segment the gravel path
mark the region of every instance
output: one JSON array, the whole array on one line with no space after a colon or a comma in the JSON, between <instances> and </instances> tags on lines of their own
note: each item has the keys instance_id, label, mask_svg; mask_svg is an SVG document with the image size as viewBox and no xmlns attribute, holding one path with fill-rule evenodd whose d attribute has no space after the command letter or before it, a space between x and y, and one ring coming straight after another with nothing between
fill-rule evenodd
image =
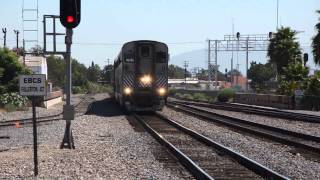
<instances>
[{"instance_id":1,"label":"gravel path","mask_svg":"<svg viewBox=\"0 0 320 180\"><path fill-rule=\"evenodd\" d=\"M61 179L163 179L177 179L192 178L184 168L179 165L175 168L168 167L165 162L161 162L158 158L158 154L164 152L162 148L148 133L135 131L124 115L112 116L85 115L76 118L73 122L72 126L76 149L72 150L65 149L61 150L59 148L63 135L65 122L61 121L52 123L49 125L39 127L40 144L39 149L39 177L46 179L56 178ZM26 127L19 129L0 129L2 135L14 136L9 139L0 139L0 146L7 146L8 150L0 153L1 164L0 173L0 179L32 179L33 173L33 166L31 138L31 127Z\"/></svg>"},{"instance_id":2,"label":"gravel path","mask_svg":"<svg viewBox=\"0 0 320 180\"><path fill-rule=\"evenodd\" d=\"M291 177L295 179L320 179L320 163L308 159L298 153L291 153L294 149L288 146L268 141L265 141L259 138L255 138L248 135L244 135L202 120L184 114L171 109L165 108L161 113L171 118L177 122L183 125L199 132L226 146L231 148L236 151L268 167L284 175Z\"/></svg>"},{"instance_id":3,"label":"gravel path","mask_svg":"<svg viewBox=\"0 0 320 180\"><path fill-rule=\"evenodd\" d=\"M270 117L258 115L244 113L242 112L228 111L202 107L200 108L216 113L238 118L249 121L267 125L276 127L293 131L302 133L316 136L320 137L320 130L319 132L320 127L320 123L314 123L298 121L294 120L290 120L279 118ZM200 107L194 106L195 107L199 108Z\"/></svg>"}]
</instances>

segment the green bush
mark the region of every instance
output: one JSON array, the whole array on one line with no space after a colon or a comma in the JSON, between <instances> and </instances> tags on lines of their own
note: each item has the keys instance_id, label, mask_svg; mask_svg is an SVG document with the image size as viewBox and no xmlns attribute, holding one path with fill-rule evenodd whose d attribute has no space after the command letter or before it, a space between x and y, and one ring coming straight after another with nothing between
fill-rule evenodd
<instances>
[{"instance_id":1,"label":"green bush","mask_svg":"<svg viewBox=\"0 0 320 180\"><path fill-rule=\"evenodd\" d=\"M86 85L87 91L87 93L93 94L100 93L112 93L113 91L111 86L110 85L106 85L90 82L89 81Z\"/></svg>"},{"instance_id":2,"label":"green bush","mask_svg":"<svg viewBox=\"0 0 320 180\"><path fill-rule=\"evenodd\" d=\"M168 94L170 96L175 96L175 94L179 91L176 89L169 89Z\"/></svg>"},{"instance_id":3,"label":"green bush","mask_svg":"<svg viewBox=\"0 0 320 180\"><path fill-rule=\"evenodd\" d=\"M204 101L208 101L210 97L206 95L203 93L195 93L194 95L193 93L193 97L195 100Z\"/></svg>"},{"instance_id":4,"label":"green bush","mask_svg":"<svg viewBox=\"0 0 320 180\"><path fill-rule=\"evenodd\" d=\"M5 93L7 94L0 95L0 106L4 107L7 111L24 110L27 105L28 99L27 97L21 96L19 94L15 93Z\"/></svg>"},{"instance_id":5,"label":"green bush","mask_svg":"<svg viewBox=\"0 0 320 180\"><path fill-rule=\"evenodd\" d=\"M180 93L176 93L175 92L174 97L178 98L182 98L182 94Z\"/></svg>"},{"instance_id":6,"label":"green bush","mask_svg":"<svg viewBox=\"0 0 320 180\"><path fill-rule=\"evenodd\" d=\"M86 94L87 92L87 91L86 87L80 86L73 86L72 89L73 94Z\"/></svg>"},{"instance_id":7,"label":"green bush","mask_svg":"<svg viewBox=\"0 0 320 180\"><path fill-rule=\"evenodd\" d=\"M217 98L219 102L227 102L234 97L235 93L235 90L231 89L224 89L220 91L219 92Z\"/></svg>"},{"instance_id":8,"label":"green bush","mask_svg":"<svg viewBox=\"0 0 320 180\"><path fill-rule=\"evenodd\" d=\"M15 105L11 104L6 104L5 106L4 104L4 109L8 112L13 112L17 110L18 109Z\"/></svg>"},{"instance_id":9,"label":"green bush","mask_svg":"<svg viewBox=\"0 0 320 180\"><path fill-rule=\"evenodd\" d=\"M190 100L194 100L193 96L190 94L183 94L182 97L184 99Z\"/></svg>"}]
</instances>

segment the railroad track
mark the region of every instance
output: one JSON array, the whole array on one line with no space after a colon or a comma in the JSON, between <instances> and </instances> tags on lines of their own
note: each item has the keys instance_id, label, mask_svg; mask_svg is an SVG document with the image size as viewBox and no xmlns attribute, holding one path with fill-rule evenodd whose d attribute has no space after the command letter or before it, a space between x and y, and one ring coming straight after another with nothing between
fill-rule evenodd
<instances>
[{"instance_id":1,"label":"railroad track","mask_svg":"<svg viewBox=\"0 0 320 180\"><path fill-rule=\"evenodd\" d=\"M85 114L88 108L88 106L92 101L93 96L86 95L85 97L81 98L81 100L75 106L75 116L77 117ZM7 127L19 125L25 125L32 124L32 118L25 118L17 120L12 120L0 121L0 127ZM62 120L63 118L62 112L59 112L59 113L52 115L47 116L43 116L37 117L37 123L44 123Z\"/></svg>"},{"instance_id":2,"label":"railroad track","mask_svg":"<svg viewBox=\"0 0 320 180\"><path fill-rule=\"evenodd\" d=\"M159 143L167 148L179 161L184 166L185 166L196 179L214 179L212 178L222 179L290 179L279 174L256 162L208 138L169 119L161 114L156 113L149 115L132 114L143 126Z\"/></svg>"},{"instance_id":3,"label":"railroad track","mask_svg":"<svg viewBox=\"0 0 320 180\"><path fill-rule=\"evenodd\" d=\"M192 115L212 122L220 124L258 136L282 143L291 146L298 148L303 153L308 153L304 151L307 150L311 152L318 154L320 154L320 137L305 134L291 131L261 124L232 117L215 113L196 107L191 106L184 103L172 102L168 102L167 105L169 107Z\"/></svg>"},{"instance_id":4,"label":"railroad track","mask_svg":"<svg viewBox=\"0 0 320 180\"><path fill-rule=\"evenodd\" d=\"M182 101L178 100L180 101L170 101L173 102L182 102L189 105L193 105L198 106L212 108L231 111L241 112L253 114L262 115L271 117L282 118L290 120L304 121L305 122L320 123L320 116L293 112L284 111L284 110L275 109L260 107L255 106L255 107L248 105L235 104L227 103L210 103L191 101Z\"/></svg>"}]
</instances>

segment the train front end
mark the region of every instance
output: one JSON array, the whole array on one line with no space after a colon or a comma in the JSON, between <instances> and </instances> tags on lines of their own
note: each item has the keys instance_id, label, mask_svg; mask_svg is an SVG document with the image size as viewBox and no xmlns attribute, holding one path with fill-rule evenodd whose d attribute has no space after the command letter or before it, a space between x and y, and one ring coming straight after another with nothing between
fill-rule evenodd
<instances>
[{"instance_id":1,"label":"train front end","mask_svg":"<svg viewBox=\"0 0 320 180\"><path fill-rule=\"evenodd\" d=\"M160 110L164 107L167 96L168 86L168 47L163 43L151 41L135 41L137 42L128 43L122 48L123 62L123 103L126 108L131 111L153 111Z\"/></svg>"}]
</instances>

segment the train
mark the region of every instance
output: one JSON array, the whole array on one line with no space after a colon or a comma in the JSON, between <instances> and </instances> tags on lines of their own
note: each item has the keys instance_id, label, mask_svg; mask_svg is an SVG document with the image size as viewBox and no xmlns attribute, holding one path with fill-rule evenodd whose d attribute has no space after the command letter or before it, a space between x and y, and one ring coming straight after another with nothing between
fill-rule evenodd
<instances>
[{"instance_id":1,"label":"train","mask_svg":"<svg viewBox=\"0 0 320 180\"><path fill-rule=\"evenodd\" d=\"M168 46L164 43L156 41L146 40L140 40L138 41L132 41L124 44L114 62L114 95L117 102L128 111L155 111L162 110L167 100L168 84L168 65L169 57Z\"/></svg>"}]
</instances>

